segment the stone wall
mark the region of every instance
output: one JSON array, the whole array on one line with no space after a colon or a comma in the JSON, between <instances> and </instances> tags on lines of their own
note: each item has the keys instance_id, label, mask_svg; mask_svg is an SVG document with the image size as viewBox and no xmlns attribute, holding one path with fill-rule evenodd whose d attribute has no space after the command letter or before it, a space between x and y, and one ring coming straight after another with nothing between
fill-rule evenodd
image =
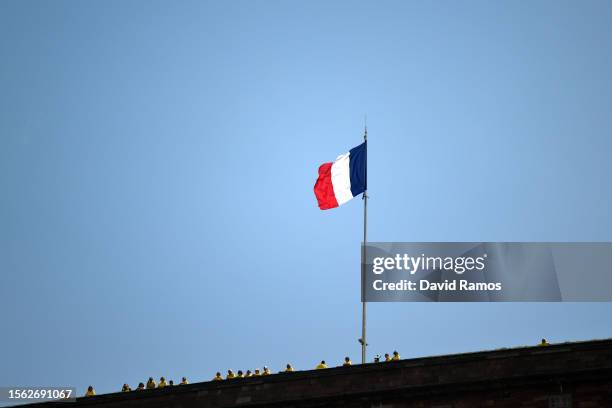
<instances>
[{"instance_id":1,"label":"stone wall","mask_svg":"<svg viewBox=\"0 0 612 408\"><path fill-rule=\"evenodd\" d=\"M612 339L535 347L520 348L402 360L396 362L378 363L290 373L275 374L270 376L199 383L162 389L100 395L89 398L79 398L76 403L62 403L30 404L39 408L180 408L235 407L360 407L379 408L412 407L458 408L486 407L583 408L612 407Z\"/></svg>"}]
</instances>

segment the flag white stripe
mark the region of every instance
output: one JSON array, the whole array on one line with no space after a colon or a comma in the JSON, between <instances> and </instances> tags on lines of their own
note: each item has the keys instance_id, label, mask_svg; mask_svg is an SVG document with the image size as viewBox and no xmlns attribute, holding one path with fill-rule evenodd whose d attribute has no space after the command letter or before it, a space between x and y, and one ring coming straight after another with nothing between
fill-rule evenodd
<instances>
[{"instance_id":1,"label":"flag white stripe","mask_svg":"<svg viewBox=\"0 0 612 408\"><path fill-rule=\"evenodd\" d=\"M339 206L353 198L351 191L350 172L349 162L350 164L349 153L347 153L340 155L332 165L331 170L331 179L335 196Z\"/></svg>"}]
</instances>

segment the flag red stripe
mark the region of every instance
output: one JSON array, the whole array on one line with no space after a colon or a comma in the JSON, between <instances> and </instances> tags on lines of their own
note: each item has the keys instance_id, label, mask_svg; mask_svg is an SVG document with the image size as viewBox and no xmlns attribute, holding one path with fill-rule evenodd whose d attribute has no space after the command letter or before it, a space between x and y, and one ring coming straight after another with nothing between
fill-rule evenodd
<instances>
[{"instance_id":1,"label":"flag red stripe","mask_svg":"<svg viewBox=\"0 0 612 408\"><path fill-rule=\"evenodd\" d=\"M331 178L331 168L333 163L325 163L319 167L318 173L319 175L314 187L314 191L317 199L319 208L322 210L338 207L338 203L335 196Z\"/></svg>"}]
</instances>

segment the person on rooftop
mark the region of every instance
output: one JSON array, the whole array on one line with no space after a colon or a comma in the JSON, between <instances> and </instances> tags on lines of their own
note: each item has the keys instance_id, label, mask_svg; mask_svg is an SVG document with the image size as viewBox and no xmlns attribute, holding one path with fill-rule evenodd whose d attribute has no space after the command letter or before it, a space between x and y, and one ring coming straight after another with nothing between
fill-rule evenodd
<instances>
[{"instance_id":1,"label":"person on rooftop","mask_svg":"<svg viewBox=\"0 0 612 408\"><path fill-rule=\"evenodd\" d=\"M182 377L182 381L181 379L180 385L185 385L189 384L189 383L186 377Z\"/></svg>"},{"instance_id":2,"label":"person on rooftop","mask_svg":"<svg viewBox=\"0 0 612 408\"><path fill-rule=\"evenodd\" d=\"M379 363L380 361L380 357L381 359L380 355L377 354L374 358L373 362L375 363Z\"/></svg>"},{"instance_id":3,"label":"person on rooftop","mask_svg":"<svg viewBox=\"0 0 612 408\"><path fill-rule=\"evenodd\" d=\"M145 390L145 384L141 382L140 382L137 388L137 391Z\"/></svg>"},{"instance_id":4,"label":"person on rooftop","mask_svg":"<svg viewBox=\"0 0 612 408\"><path fill-rule=\"evenodd\" d=\"M227 372L226 380L227 379L232 379L236 377L236 376L232 370L230 368Z\"/></svg>"},{"instance_id":5,"label":"person on rooftop","mask_svg":"<svg viewBox=\"0 0 612 408\"><path fill-rule=\"evenodd\" d=\"M223 380L223 378L220 372L217 372L213 379L213 381L218 381Z\"/></svg>"},{"instance_id":6,"label":"person on rooftop","mask_svg":"<svg viewBox=\"0 0 612 408\"><path fill-rule=\"evenodd\" d=\"M174 384L173 380L170 380L168 386L174 386Z\"/></svg>"},{"instance_id":7,"label":"person on rooftop","mask_svg":"<svg viewBox=\"0 0 612 408\"><path fill-rule=\"evenodd\" d=\"M292 364L287 364L286 367L285 372L293 372L294 370L292 366L290 365Z\"/></svg>"},{"instance_id":8,"label":"person on rooftop","mask_svg":"<svg viewBox=\"0 0 612 408\"><path fill-rule=\"evenodd\" d=\"M239 378L244 378L244 375L242 370L238 370L237 375L236 377Z\"/></svg>"},{"instance_id":9,"label":"person on rooftop","mask_svg":"<svg viewBox=\"0 0 612 408\"><path fill-rule=\"evenodd\" d=\"M327 369L328 367L323 359L316 367L316 369Z\"/></svg>"},{"instance_id":10,"label":"person on rooftop","mask_svg":"<svg viewBox=\"0 0 612 408\"><path fill-rule=\"evenodd\" d=\"M122 392L127 392L131 391L131 389L127 383L124 383L122 387Z\"/></svg>"},{"instance_id":11,"label":"person on rooftop","mask_svg":"<svg viewBox=\"0 0 612 408\"><path fill-rule=\"evenodd\" d=\"M253 375L254 374L250 371L252 370L247 370L245 376L245 378L252 377Z\"/></svg>"},{"instance_id":12,"label":"person on rooftop","mask_svg":"<svg viewBox=\"0 0 612 408\"><path fill-rule=\"evenodd\" d=\"M151 377L149 377L149 378L146 385L146 389L152 389L156 388L156 384L153 378Z\"/></svg>"},{"instance_id":13,"label":"person on rooftop","mask_svg":"<svg viewBox=\"0 0 612 408\"><path fill-rule=\"evenodd\" d=\"M254 372L253 376L260 376L261 374L259 369L257 367Z\"/></svg>"},{"instance_id":14,"label":"person on rooftop","mask_svg":"<svg viewBox=\"0 0 612 408\"><path fill-rule=\"evenodd\" d=\"M343 366L351 366L352 364L352 363L351 359L347 356L348 357L345 357L344 361Z\"/></svg>"},{"instance_id":15,"label":"person on rooftop","mask_svg":"<svg viewBox=\"0 0 612 408\"><path fill-rule=\"evenodd\" d=\"M268 367L266 366L265 365L263 371L262 375L270 375L271 373Z\"/></svg>"},{"instance_id":16,"label":"person on rooftop","mask_svg":"<svg viewBox=\"0 0 612 408\"><path fill-rule=\"evenodd\" d=\"M95 396L96 394L95 390L94 390L93 386L89 385L85 394L86 398L87 397Z\"/></svg>"},{"instance_id":17,"label":"person on rooftop","mask_svg":"<svg viewBox=\"0 0 612 408\"><path fill-rule=\"evenodd\" d=\"M160 380L158 385L157 388L163 388L167 386L167 384L165 379L162 375L162 377L160 377Z\"/></svg>"},{"instance_id":18,"label":"person on rooftop","mask_svg":"<svg viewBox=\"0 0 612 408\"><path fill-rule=\"evenodd\" d=\"M392 361L390 355L387 353L386 352L384 356L385 358L385 362L387 362Z\"/></svg>"},{"instance_id":19,"label":"person on rooftop","mask_svg":"<svg viewBox=\"0 0 612 408\"><path fill-rule=\"evenodd\" d=\"M400 360L400 356L398 352L394 350L392 360L395 361L396 361Z\"/></svg>"},{"instance_id":20,"label":"person on rooftop","mask_svg":"<svg viewBox=\"0 0 612 408\"><path fill-rule=\"evenodd\" d=\"M546 346L550 345L545 338L542 338L540 343L539 346Z\"/></svg>"}]
</instances>

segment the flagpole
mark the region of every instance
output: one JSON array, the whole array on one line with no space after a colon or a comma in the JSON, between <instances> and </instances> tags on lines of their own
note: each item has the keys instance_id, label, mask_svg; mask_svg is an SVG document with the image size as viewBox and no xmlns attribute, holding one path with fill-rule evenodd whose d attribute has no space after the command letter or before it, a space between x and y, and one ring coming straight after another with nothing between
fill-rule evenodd
<instances>
[{"instance_id":1,"label":"flagpole","mask_svg":"<svg viewBox=\"0 0 612 408\"><path fill-rule=\"evenodd\" d=\"M366 257L367 231L367 201L368 197L367 192L367 169L366 172L366 188L362 197L364 204L364 214L362 254L362 325L362 334L361 338L362 352L362 364L366 364L366 349L367 345L366 338L366 310L365 291ZM367 122L364 126L364 142L367 142ZM366 162L366 170L367 168L367 160Z\"/></svg>"}]
</instances>

